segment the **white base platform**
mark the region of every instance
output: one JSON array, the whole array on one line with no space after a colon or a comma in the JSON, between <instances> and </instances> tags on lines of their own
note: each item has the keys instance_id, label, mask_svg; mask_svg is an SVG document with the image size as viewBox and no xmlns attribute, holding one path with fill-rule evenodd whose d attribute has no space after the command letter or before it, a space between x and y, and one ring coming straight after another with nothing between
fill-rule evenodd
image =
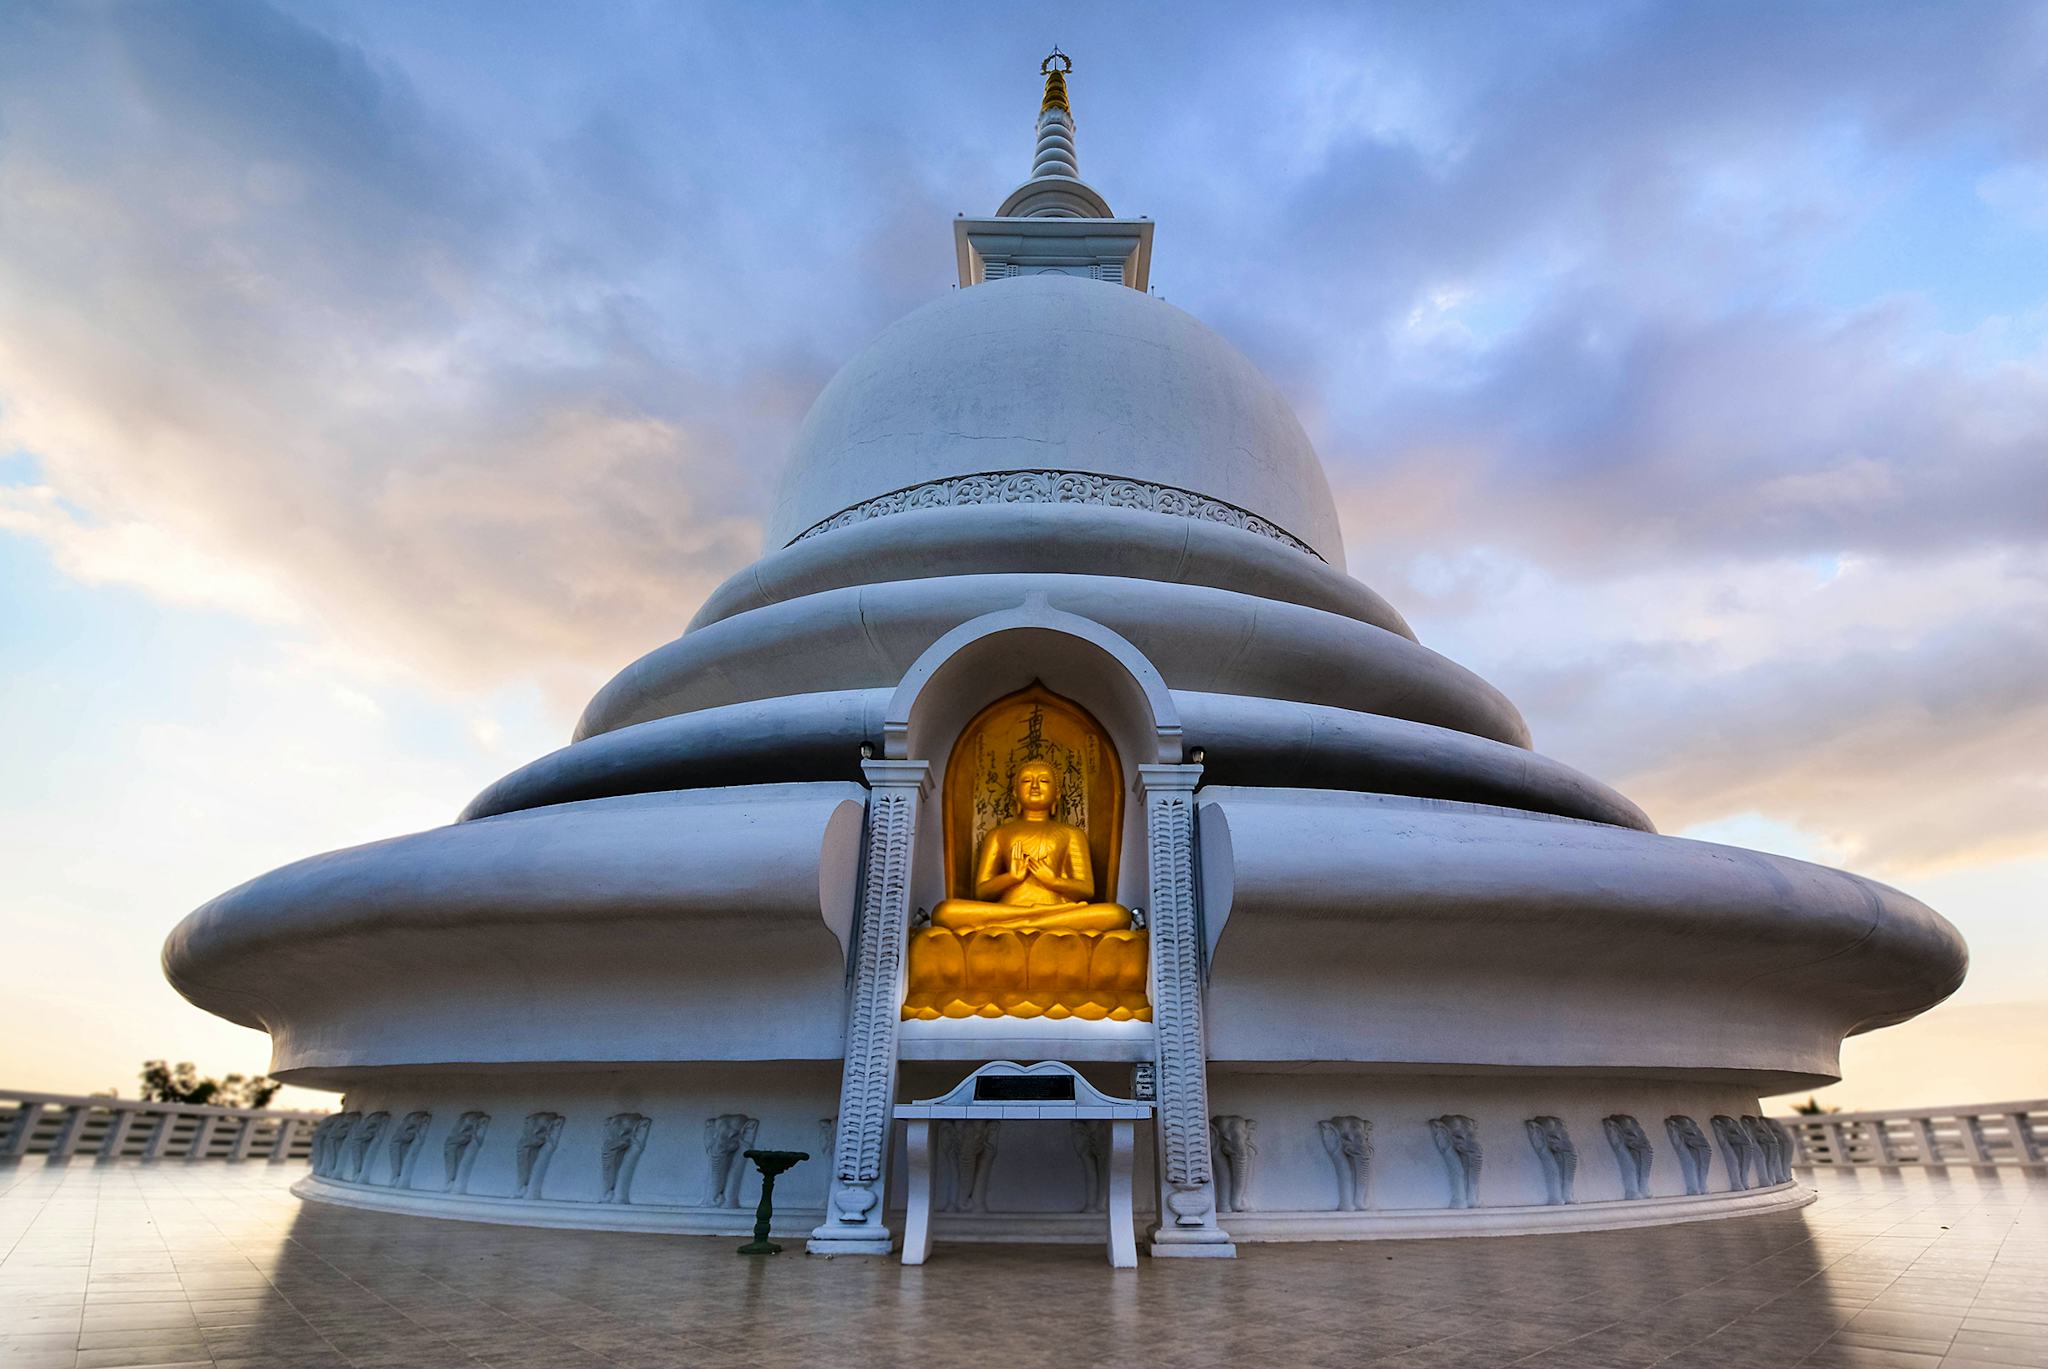
<instances>
[{"instance_id":1,"label":"white base platform","mask_svg":"<svg viewBox=\"0 0 2048 1369\"><path fill-rule=\"evenodd\" d=\"M670 1234L752 1236L755 1220L754 1207L730 1208L650 1204L609 1204L541 1199L530 1200L430 1193L333 1181L310 1175L291 1186L294 1194L304 1199L385 1212L496 1224L573 1229L656 1232ZM803 1240L824 1219L823 1209L814 1207L777 1207L771 1226L772 1237Z\"/></svg>"},{"instance_id":2,"label":"white base platform","mask_svg":"<svg viewBox=\"0 0 2048 1369\"><path fill-rule=\"evenodd\" d=\"M1237 1242L1339 1241L1525 1235L1559 1232L1623 1229L1751 1215L1798 1208L1815 1201L1818 1193L1795 1182L1759 1190L1548 1206L1509 1206L1460 1210L1434 1209L1345 1212L1244 1212L1223 1215L1221 1224Z\"/></svg>"}]
</instances>

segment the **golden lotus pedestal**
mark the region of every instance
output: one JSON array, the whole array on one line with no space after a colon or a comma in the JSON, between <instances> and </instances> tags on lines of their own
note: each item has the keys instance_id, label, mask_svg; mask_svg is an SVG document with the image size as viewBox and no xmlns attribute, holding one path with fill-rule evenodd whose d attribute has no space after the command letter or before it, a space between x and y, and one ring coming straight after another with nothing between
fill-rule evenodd
<instances>
[{"instance_id":1,"label":"golden lotus pedestal","mask_svg":"<svg viewBox=\"0 0 2048 1369\"><path fill-rule=\"evenodd\" d=\"M1001 1017L1129 1021L1150 1021L1151 1009L1146 993L1148 938L1144 930L1082 931L1059 929L986 929L957 931L927 927L912 934L908 950L908 989L901 1016L906 1019Z\"/></svg>"}]
</instances>

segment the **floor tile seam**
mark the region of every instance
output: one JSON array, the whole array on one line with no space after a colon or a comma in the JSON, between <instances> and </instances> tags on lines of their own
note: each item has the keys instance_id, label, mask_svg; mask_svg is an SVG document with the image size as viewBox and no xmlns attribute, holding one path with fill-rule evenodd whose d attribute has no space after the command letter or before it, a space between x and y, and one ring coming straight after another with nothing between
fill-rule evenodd
<instances>
[{"instance_id":1,"label":"floor tile seam","mask_svg":"<svg viewBox=\"0 0 2048 1369\"><path fill-rule=\"evenodd\" d=\"M287 1293L278 1287L269 1272L252 1260L251 1264L263 1278L266 1287L283 1300L294 1316L298 1316L308 1331L332 1352L354 1366L357 1360L339 1348L303 1313ZM223 1236L233 1248L248 1257L241 1242L222 1229L218 1223L209 1220L208 1224ZM294 1238L287 1236L284 1244L292 1246L302 1245ZM323 1263L327 1261L309 1248L309 1252ZM209 1358L213 1358L209 1347Z\"/></svg>"},{"instance_id":2,"label":"floor tile seam","mask_svg":"<svg viewBox=\"0 0 2048 1369\"><path fill-rule=\"evenodd\" d=\"M459 1298L499 1312L499 1309L465 1292L436 1275L421 1270L421 1277ZM587 1314L602 1316L614 1315L599 1305L550 1289L550 1295L562 1298ZM500 1315L509 1317L524 1324L532 1325L516 1313L500 1312Z\"/></svg>"},{"instance_id":3,"label":"floor tile seam","mask_svg":"<svg viewBox=\"0 0 2048 1369\"><path fill-rule=\"evenodd\" d=\"M362 1283L317 1250L293 1237L288 1242L302 1249L352 1286L411 1325L424 1338L439 1345L449 1353L471 1363L488 1363L469 1353L439 1332L418 1321L370 1287ZM357 1360L334 1344L314 1325L313 1330L326 1343L353 1366ZM304 1320L304 1314L283 1290L277 1290Z\"/></svg>"},{"instance_id":4,"label":"floor tile seam","mask_svg":"<svg viewBox=\"0 0 2048 1369\"><path fill-rule=\"evenodd\" d=\"M1992 1271L1996 1269L2007 1245L2012 1238L2012 1233L2023 1217L2026 1204L2023 1202L2019 1211L2014 1213L1992 1257ZM1949 1347L1953 1348L1956 1336L1961 1334L1962 1324L1968 1321L1983 1298L1984 1283L1988 1282L1991 1271L1987 1271L1985 1280L1981 1281L1962 1317L1956 1332L1950 1338Z\"/></svg>"}]
</instances>

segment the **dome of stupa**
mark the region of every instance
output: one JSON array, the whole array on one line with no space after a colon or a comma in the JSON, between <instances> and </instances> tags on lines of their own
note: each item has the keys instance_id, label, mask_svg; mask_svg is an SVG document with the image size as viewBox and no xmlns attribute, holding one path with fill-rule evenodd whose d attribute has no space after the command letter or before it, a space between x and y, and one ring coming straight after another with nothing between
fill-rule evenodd
<instances>
[{"instance_id":1,"label":"dome of stupa","mask_svg":"<svg viewBox=\"0 0 2048 1369\"><path fill-rule=\"evenodd\" d=\"M1153 296L1067 275L1045 274L997 281L952 293L890 326L846 365L820 395L797 439L766 534L772 549L868 501L969 476L1040 470L1092 473L1200 495L1265 521L1336 565L1343 564L1341 533L1327 480L1306 434L1278 390L1238 350L1194 317Z\"/></svg>"}]
</instances>

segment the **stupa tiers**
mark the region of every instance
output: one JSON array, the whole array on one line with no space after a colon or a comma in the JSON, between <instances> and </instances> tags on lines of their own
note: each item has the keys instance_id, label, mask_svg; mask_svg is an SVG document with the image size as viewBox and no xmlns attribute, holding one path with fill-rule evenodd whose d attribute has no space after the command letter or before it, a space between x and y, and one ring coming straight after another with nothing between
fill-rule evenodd
<instances>
[{"instance_id":1,"label":"stupa tiers","mask_svg":"<svg viewBox=\"0 0 2048 1369\"><path fill-rule=\"evenodd\" d=\"M756 1193L739 1155L753 1146L818 1153L781 1181L777 1225L822 1252L885 1253L898 1233L903 1168L892 1109L945 1094L987 1061L1070 1062L1104 1097L1143 1100L1152 1254L1229 1254L1235 1241L1620 1226L1758 1211L1805 1201L1757 1098L1834 1080L1843 1037L1910 1018L1957 988L1966 951L1946 921L1895 889L1794 860L1662 836L1626 797L1536 752L1514 705L1481 679L1422 646L1389 603L1347 575L1336 510L1316 455L1287 405L1238 351L1147 291L1153 224L1121 218L1080 178L1064 61L1049 62L1032 173L991 218L956 221L961 289L888 328L823 390L797 440L760 559L714 591L682 636L631 664L591 701L572 744L497 781L449 827L308 859L252 881L191 914L168 939L166 973L195 1004L271 1034L278 1077L347 1091L300 1191L328 1201L538 1225L742 1233ZM1099 1239L1106 1123L1021 1105L930 1120L940 1239Z\"/></svg>"}]
</instances>

